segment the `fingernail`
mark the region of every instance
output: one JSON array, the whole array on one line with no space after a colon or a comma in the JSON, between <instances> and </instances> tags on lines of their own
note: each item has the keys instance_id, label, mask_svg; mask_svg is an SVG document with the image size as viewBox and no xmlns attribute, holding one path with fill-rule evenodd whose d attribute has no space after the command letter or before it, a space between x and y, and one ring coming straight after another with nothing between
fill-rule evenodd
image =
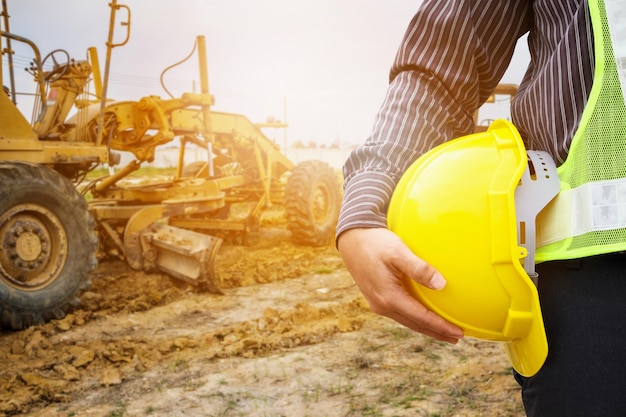
<instances>
[{"instance_id":1,"label":"fingernail","mask_svg":"<svg viewBox=\"0 0 626 417\"><path fill-rule=\"evenodd\" d=\"M442 275L438 272L437 272L431 277L430 284L431 288L436 290L440 290L444 288L446 284L446 281Z\"/></svg>"}]
</instances>

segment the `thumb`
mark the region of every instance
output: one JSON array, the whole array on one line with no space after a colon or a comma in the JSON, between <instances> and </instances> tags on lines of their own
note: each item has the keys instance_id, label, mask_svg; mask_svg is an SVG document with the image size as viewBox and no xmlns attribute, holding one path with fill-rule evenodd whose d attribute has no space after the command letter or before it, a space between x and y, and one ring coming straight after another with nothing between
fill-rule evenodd
<instances>
[{"instance_id":1,"label":"thumb","mask_svg":"<svg viewBox=\"0 0 626 417\"><path fill-rule=\"evenodd\" d=\"M431 265L413 253L406 245L402 244L399 249L397 257L393 258L394 267L414 281L428 288L435 290L440 290L444 288L447 282L441 273Z\"/></svg>"}]
</instances>

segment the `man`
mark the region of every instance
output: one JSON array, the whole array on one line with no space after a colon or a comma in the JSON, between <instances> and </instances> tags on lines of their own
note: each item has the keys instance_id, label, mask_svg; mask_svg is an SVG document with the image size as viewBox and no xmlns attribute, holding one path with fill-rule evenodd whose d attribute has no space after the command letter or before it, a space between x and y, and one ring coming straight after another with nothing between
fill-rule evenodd
<instances>
[{"instance_id":1,"label":"man","mask_svg":"<svg viewBox=\"0 0 626 417\"><path fill-rule=\"evenodd\" d=\"M611 102L622 102L616 108L623 108L623 98L614 98L619 85L592 94L592 87L601 87L596 77L609 59L611 44L602 0L542 0L532 1L498 0L455 1L427 0L421 5L406 32L391 68L388 92L375 121L371 137L351 154L344 167L345 195L337 231L337 245L347 267L374 312L391 318L411 329L451 344L463 338L463 330L428 310L407 293L401 281L404 275L431 289L443 289L446 279L432 266L415 256L398 236L387 229L386 211L396 184L409 165L421 155L445 141L473 132L473 114L494 90L508 66L517 40L527 32L531 61L511 106L512 122L520 132L527 149L548 151L568 181L582 169L600 172L603 181L626 177L623 148L626 141L626 111L608 116ZM528 416L623 416L626 398L621 392L626 363L621 356L626 350L626 337L622 335L626 319L626 258L620 251L626 250L624 224L613 224L602 230L576 230L562 242L603 235L606 241L585 241L577 248L549 245L541 249L538 287L549 347L548 359L540 371L529 379L515 375L521 385L524 403ZM588 155L581 144L595 143L596 153ZM612 139L611 151L604 145L605 136ZM569 156L574 142L579 150L574 157ZM591 115L595 102L605 103Z\"/></svg>"}]
</instances>

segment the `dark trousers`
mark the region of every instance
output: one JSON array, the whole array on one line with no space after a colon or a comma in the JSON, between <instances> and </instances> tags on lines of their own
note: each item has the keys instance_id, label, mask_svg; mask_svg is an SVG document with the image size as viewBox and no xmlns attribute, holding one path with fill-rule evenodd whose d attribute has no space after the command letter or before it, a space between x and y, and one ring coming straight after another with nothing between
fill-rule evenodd
<instances>
[{"instance_id":1,"label":"dark trousers","mask_svg":"<svg viewBox=\"0 0 626 417\"><path fill-rule=\"evenodd\" d=\"M574 261L549 262L538 265L540 301L548 339L549 351L546 362L538 374L530 378L515 375L522 388L522 396L527 415L531 417L616 416L626 416L626 254L622 253L590 257Z\"/></svg>"}]
</instances>

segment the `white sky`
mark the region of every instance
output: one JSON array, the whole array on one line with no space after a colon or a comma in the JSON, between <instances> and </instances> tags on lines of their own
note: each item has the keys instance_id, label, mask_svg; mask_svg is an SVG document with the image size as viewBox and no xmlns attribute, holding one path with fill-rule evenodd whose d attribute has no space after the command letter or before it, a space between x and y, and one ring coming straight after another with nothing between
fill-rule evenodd
<instances>
[{"instance_id":1,"label":"white sky","mask_svg":"<svg viewBox=\"0 0 626 417\"><path fill-rule=\"evenodd\" d=\"M206 36L210 89L216 100L215 110L243 114L254 122L262 122L269 116L284 120L286 102L287 134L290 142L329 144L338 140L342 145L360 143L367 137L386 90L388 70L407 24L421 2L414 0L118 0L131 8L131 36L127 45L113 50L109 97L119 100L136 100L146 95L168 96L159 85L160 71L189 55L197 35ZM31 39L39 46L42 56L57 48L66 49L73 58L84 59L88 47L97 46L103 68L110 9L106 0L8 0L11 32ZM195 55L188 63L166 74L167 88L176 96L192 89L197 76L197 59ZM502 82L519 83L528 58L523 42ZM121 40L123 29L119 24L125 18L125 12L119 11L116 40Z\"/></svg>"}]
</instances>

